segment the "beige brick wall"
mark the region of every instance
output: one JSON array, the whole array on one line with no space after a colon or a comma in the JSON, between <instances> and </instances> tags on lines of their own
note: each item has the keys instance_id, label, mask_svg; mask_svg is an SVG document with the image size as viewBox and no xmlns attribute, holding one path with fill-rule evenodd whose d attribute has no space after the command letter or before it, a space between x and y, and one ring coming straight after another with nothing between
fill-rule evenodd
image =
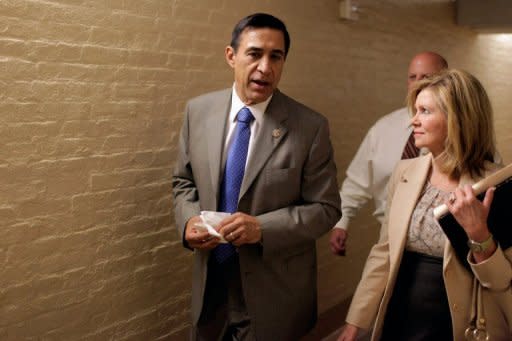
<instances>
[{"instance_id":1,"label":"beige brick wall","mask_svg":"<svg viewBox=\"0 0 512 341\"><path fill-rule=\"evenodd\" d=\"M380 116L402 105L405 89L405 71L409 59L417 50L432 49L446 55L451 65L471 71L480 78L489 91L495 107L499 147L506 162L512 160L511 82L511 37L484 35L454 25L454 4L450 1L359 1L361 9L357 22L343 22L337 18L337 0L306 1L192 0L2 0L0 8L0 340L49 339L130 340L183 339L189 326L190 253L182 250L173 225L170 178L184 103L192 96L231 85L232 75L224 60L223 51L234 23L242 16L257 11L269 11L286 21L293 40L281 87L283 91L323 113L330 119L340 179L368 127ZM352 294L369 246L374 240L378 226L366 214L352 230L348 257L341 259L329 255L326 237L319 241L320 268L319 283L320 310L324 311Z\"/></svg>"}]
</instances>

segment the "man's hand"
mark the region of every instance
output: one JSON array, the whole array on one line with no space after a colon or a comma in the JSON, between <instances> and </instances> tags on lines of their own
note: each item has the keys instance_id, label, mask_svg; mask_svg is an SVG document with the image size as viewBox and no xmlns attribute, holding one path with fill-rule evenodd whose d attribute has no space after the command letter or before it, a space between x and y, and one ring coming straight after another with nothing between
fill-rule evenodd
<instances>
[{"instance_id":1,"label":"man's hand","mask_svg":"<svg viewBox=\"0 0 512 341\"><path fill-rule=\"evenodd\" d=\"M211 250L219 244L219 238L212 236L205 230L198 229L195 225L196 223L200 224L202 221L199 216L195 216L190 219L187 223L185 231L185 239L190 247L196 249Z\"/></svg>"},{"instance_id":2,"label":"man's hand","mask_svg":"<svg viewBox=\"0 0 512 341\"><path fill-rule=\"evenodd\" d=\"M345 256L346 248L346 241L348 238L348 233L345 229L339 228L333 228L331 233L330 240L330 246L332 253L336 255Z\"/></svg>"},{"instance_id":3,"label":"man's hand","mask_svg":"<svg viewBox=\"0 0 512 341\"><path fill-rule=\"evenodd\" d=\"M261 229L259 221L254 217L240 212L236 212L222 221L217 228L217 231L229 242L236 246L239 246L245 244L251 244L259 242L261 239Z\"/></svg>"},{"instance_id":4,"label":"man's hand","mask_svg":"<svg viewBox=\"0 0 512 341\"><path fill-rule=\"evenodd\" d=\"M354 341L357 337L358 331L359 333L359 328L353 325L347 323L342 329L342 331L337 340L338 341Z\"/></svg>"}]
</instances>

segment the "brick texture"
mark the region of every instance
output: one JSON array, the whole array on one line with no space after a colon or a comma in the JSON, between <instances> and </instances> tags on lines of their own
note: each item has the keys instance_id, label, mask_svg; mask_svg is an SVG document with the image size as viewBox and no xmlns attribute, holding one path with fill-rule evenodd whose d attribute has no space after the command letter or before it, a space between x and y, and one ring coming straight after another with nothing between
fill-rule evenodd
<instances>
[{"instance_id":1,"label":"brick texture","mask_svg":"<svg viewBox=\"0 0 512 341\"><path fill-rule=\"evenodd\" d=\"M512 161L511 81L512 77L512 40L511 36L483 34L454 24L454 2L447 0L427 1L413 0L359 1L359 20L349 22L338 19L337 0L314 1L154 0L0 0L0 340L180 340L186 338L190 326L189 315L191 253L184 250L174 229L170 180L185 101L197 94L230 86L234 78L222 55L233 25L241 16L258 11L271 12L286 21L293 41L281 85L281 90L325 114L330 121L340 180L368 127L381 115L401 106L404 100L407 62L419 50L435 50L446 56L451 66L465 69L478 76L487 88L494 104L498 143L505 162ZM319 241L319 293L321 313L352 294L370 245L375 241L378 228L367 212L352 230L347 258L330 256L326 236Z\"/></svg>"}]
</instances>

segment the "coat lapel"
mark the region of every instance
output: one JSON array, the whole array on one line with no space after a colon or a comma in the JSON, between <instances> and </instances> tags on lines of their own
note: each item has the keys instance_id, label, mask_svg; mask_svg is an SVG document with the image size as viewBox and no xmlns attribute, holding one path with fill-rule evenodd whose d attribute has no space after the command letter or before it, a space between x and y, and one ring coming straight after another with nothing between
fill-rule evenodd
<instances>
[{"instance_id":1,"label":"coat lapel","mask_svg":"<svg viewBox=\"0 0 512 341\"><path fill-rule=\"evenodd\" d=\"M207 144L209 163L211 181L213 190L216 194L215 197L215 201L217 201L219 188L220 174L225 135L225 130L231 104L231 88L220 94L217 101L214 101L209 109L205 119L205 132ZM213 206L218 207L217 202L215 202Z\"/></svg>"},{"instance_id":2,"label":"coat lapel","mask_svg":"<svg viewBox=\"0 0 512 341\"><path fill-rule=\"evenodd\" d=\"M289 114L285 104L285 98L277 89L265 112L261 128L257 136L254 137L253 145L250 157L241 187L239 198L242 198L263 168L266 162L276 148L286 135L288 131L288 127L286 123Z\"/></svg>"},{"instance_id":3,"label":"coat lapel","mask_svg":"<svg viewBox=\"0 0 512 341\"><path fill-rule=\"evenodd\" d=\"M393 211L388 215L391 217L397 217L393 221L389 221L389 231L390 265L390 269L398 269L406 242L408 228L412 214L428 176L431 165L432 159L430 154L418 158L420 159L416 162L412 162L409 167L404 170L395 189L395 192L392 199L394 205L392 205Z\"/></svg>"}]
</instances>

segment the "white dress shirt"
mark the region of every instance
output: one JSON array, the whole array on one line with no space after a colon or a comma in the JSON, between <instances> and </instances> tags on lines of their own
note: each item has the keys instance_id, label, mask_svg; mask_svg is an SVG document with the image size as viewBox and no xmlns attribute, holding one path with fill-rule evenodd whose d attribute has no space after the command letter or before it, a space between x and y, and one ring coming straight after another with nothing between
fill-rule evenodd
<instances>
[{"instance_id":1,"label":"white dress shirt","mask_svg":"<svg viewBox=\"0 0 512 341\"><path fill-rule=\"evenodd\" d=\"M249 162L253 145L254 137L258 135L259 130L262 125L265 111L272 98L272 95L265 101L250 106L243 103L237 94L234 85L233 85L231 105L227 126L227 132L224 146L222 168L226 167L225 166L227 156L227 152L231 143L232 143L234 131L237 124L237 113L244 107L248 107L254 117L254 119L250 125L251 134L249 142L246 164L246 168Z\"/></svg>"},{"instance_id":2,"label":"white dress shirt","mask_svg":"<svg viewBox=\"0 0 512 341\"><path fill-rule=\"evenodd\" d=\"M342 204L342 218L334 227L348 229L350 222L364 205L373 198L375 205L374 215L381 224L383 220L386 201L388 180L396 164L401 158L403 150L412 131L411 118L406 108L401 108L379 119L369 130L347 170L345 179L342 185L340 193Z\"/></svg>"}]
</instances>

